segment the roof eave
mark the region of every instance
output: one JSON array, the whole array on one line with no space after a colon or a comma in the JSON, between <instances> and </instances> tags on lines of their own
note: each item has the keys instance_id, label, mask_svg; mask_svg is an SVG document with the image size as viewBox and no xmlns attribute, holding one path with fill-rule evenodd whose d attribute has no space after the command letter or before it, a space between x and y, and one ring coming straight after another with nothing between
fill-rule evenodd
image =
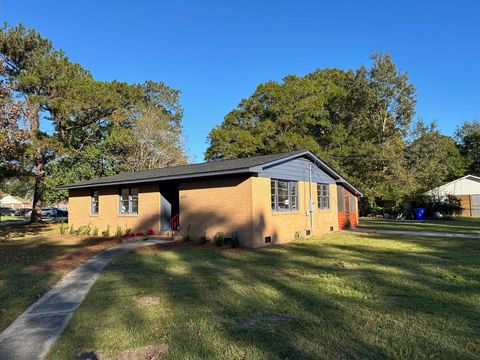
<instances>
[{"instance_id":1,"label":"roof eave","mask_svg":"<svg viewBox=\"0 0 480 360\"><path fill-rule=\"evenodd\" d=\"M206 177L226 175L235 174L248 173L252 173L249 168L241 168L243 169L228 170L224 171L206 172L192 174L178 175L168 176L153 178L133 180L127 180L107 182L102 183L80 184L74 184L60 185L55 188L62 190L84 189L89 188L94 188L112 186L134 184L141 184L164 181Z\"/></svg>"}]
</instances>

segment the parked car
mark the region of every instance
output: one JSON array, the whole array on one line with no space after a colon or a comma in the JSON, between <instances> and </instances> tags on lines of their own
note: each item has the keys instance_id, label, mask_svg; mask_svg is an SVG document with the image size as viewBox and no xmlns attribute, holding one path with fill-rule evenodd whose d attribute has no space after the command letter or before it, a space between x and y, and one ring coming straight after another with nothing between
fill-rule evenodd
<instances>
[{"instance_id":1,"label":"parked car","mask_svg":"<svg viewBox=\"0 0 480 360\"><path fill-rule=\"evenodd\" d=\"M56 217L58 213L58 210L55 208L43 208L41 213L42 217Z\"/></svg>"},{"instance_id":2,"label":"parked car","mask_svg":"<svg viewBox=\"0 0 480 360\"><path fill-rule=\"evenodd\" d=\"M14 209L8 208L0 208L0 215L7 216L8 216L12 215L15 211Z\"/></svg>"},{"instance_id":3,"label":"parked car","mask_svg":"<svg viewBox=\"0 0 480 360\"><path fill-rule=\"evenodd\" d=\"M29 216L26 214L31 214L32 209L28 208L21 208L23 209L19 209L14 212L14 215L17 216Z\"/></svg>"},{"instance_id":4,"label":"parked car","mask_svg":"<svg viewBox=\"0 0 480 360\"><path fill-rule=\"evenodd\" d=\"M42 210L42 217L67 217L68 215L68 211L56 208L45 208L43 209Z\"/></svg>"}]
</instances>

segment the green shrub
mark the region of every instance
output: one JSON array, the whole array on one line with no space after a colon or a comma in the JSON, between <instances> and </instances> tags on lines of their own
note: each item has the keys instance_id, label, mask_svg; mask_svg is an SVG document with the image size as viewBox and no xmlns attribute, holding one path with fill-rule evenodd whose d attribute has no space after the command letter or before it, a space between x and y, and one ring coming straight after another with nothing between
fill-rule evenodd
<instances>
[{"instance_id":1,"label":"green shrub","mask_svg":"<svg viewBox=\"0 0 480 360\"><path fill-rule=\"evenodd\" d=\"M304 238L303 232L299 231L296 231L295 234L295 240L300 240Z\"/></svg>"},{"instance_id":2,"label":"green shrub","mask_svg":"<svg viewBox=\"0 0 480 360\"><path fill-rule=\"evenodd\" d=\"M92 230L92 236L96 236L94 237L98 236L99 231L97 227L95 225Z\"/></svg>"},{"instance_id":3,"label":"green shrub","mask_svg":"<svg viewBox=\"0 0 480 360\"><path fill-rule=\"evenodd\" d=\"M59 229L61 235L67 234L66 233L69 227L66 224L62 223Z\"/></svg>"},{"instance_id":4,"label":"green shrub","mask_svg":"<svg viewBox=\"0 0 480 360\"><path fill-rule=\"evenodd\" d=\"M116 227L115 237L120 238L122 235L122 228L119 226Z\"/></svg>"},{"instance_id":5,"label":"green shrub","mask_svg":"<svg viewBox=\"0 0 480 360\"><path fill-rule=\"evenodd\" d=\"M107 225L107 226L106 230L102 231L102 235L105 237L110 237L110 225Z\"/></svg>"},{"instance_id":6,"label":"green shrub","mask_svg":"<svg viewBox=\"0 0 480 360\"><path fill-rule=\"evenodd\" d=\"M70 226L69 230L69 234L74 235L72 234L76 234L76 232L74 226L72 226L74 225Z\"/></svg>"},{"instance_id":7,"label":"green shrub","mask_svg":"<svg viewBox=\"0 0 480 360\"><path fill-rule=\"evenodd\" d=\"M217 247L219 247L223 246L224 242L224 233L222 232L218 232L214 235L213 240L214 242Z\"/></svg>"},{"instance_id":8,"label":"green shrub","mask_svg":"<svg viewBox=\"0 0 480 360\"><path fill-rule=\"evenodd\" d=\"M82 235L90 235L92 229L90 223L87 225L80 226L79 228L78 228L76 233Z\"/></svg>"},{"instance_id":9,"label":"green shrub","mask_svg":"<svg viewBox=\"0 0 480 360\"><path fill-rule=\"evenodd\" d=\"M235 231L235 232L232 233L231 247L234 248L240 247L239 246L240 244L239 233Z\"/></svg>"},{"instance_id":10,"label":"green shrub","mask_svg":"<svg viewBox=\"0 0 480 360\"><path fill-rule=\"evenodd\" d=\"M206 227L203 232L202 233L202 234L199 239L199 243L202 245L207 244L210 242L210 239L207 234L206 229Z\"/></svg>"},{"instance_id":11,"label":"green shrub","mask_svg":"<svg viewBox=\"0 0 480 360\"><path fill-rule=\"evenodd\" d=\"M133 234L132 228L126 228L125 231L125 235L128 236L132 236Z\"/></svg>"}]
</instances>

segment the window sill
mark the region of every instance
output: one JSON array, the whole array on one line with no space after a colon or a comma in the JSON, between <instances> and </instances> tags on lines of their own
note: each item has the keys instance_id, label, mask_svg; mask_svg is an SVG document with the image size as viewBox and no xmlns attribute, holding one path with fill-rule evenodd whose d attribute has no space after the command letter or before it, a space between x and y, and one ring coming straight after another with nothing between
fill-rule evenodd
<instances>
[{"instance_id":1,"label":"window sill","mask_svg":"<svg viewBox=\"0 0 480 360\"><path fill-rule=\"evenodd\" d=\"M90 217L98 217L99 216L98 212L97 214L90 214Z\"/></svg>"},{"instance_id":2,"label":"window sill","mask_svg":"<svg viewBox=\"0 0 480 360\"><path fill-rule=\"evenodd\" d=\"M303 213L303 211L296 210L294 211L287 211L289 210L281 211L273 211L272 209L272 215L290 215Z\"/></svg>"},{"instance_id":3,"label":"window sill","mask_svg":"<svg viewBox=\"0 0 480 360\"><path fill-rule=\"evenodd\" d=\"M133 214L118 214L119 217L136 217L140 214L136 213L131 213Z\"/></svg>"}]
</instances>

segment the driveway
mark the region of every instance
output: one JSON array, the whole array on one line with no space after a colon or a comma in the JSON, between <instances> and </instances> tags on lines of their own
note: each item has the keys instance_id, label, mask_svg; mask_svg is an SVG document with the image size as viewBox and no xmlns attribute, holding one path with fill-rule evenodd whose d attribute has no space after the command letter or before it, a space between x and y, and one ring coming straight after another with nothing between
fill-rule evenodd
<instances>
[{"instance_id":1,"label":"driveway","mask_svg":"<svg viewBox=\"0 0 480 360\"><path fill-rule=\"evenodd\" d=\"M142 246L172 243L168 240L148 240L124 244L103 251L95 255L91 259L68 274L22 314L6 329L0 335L0 360L36 360L43 359L48 353L50 349L66 326L69 320L86 296L91 287L108 263L115 257L123 255L131 250Z\"/></svg>"}]
</instances>

